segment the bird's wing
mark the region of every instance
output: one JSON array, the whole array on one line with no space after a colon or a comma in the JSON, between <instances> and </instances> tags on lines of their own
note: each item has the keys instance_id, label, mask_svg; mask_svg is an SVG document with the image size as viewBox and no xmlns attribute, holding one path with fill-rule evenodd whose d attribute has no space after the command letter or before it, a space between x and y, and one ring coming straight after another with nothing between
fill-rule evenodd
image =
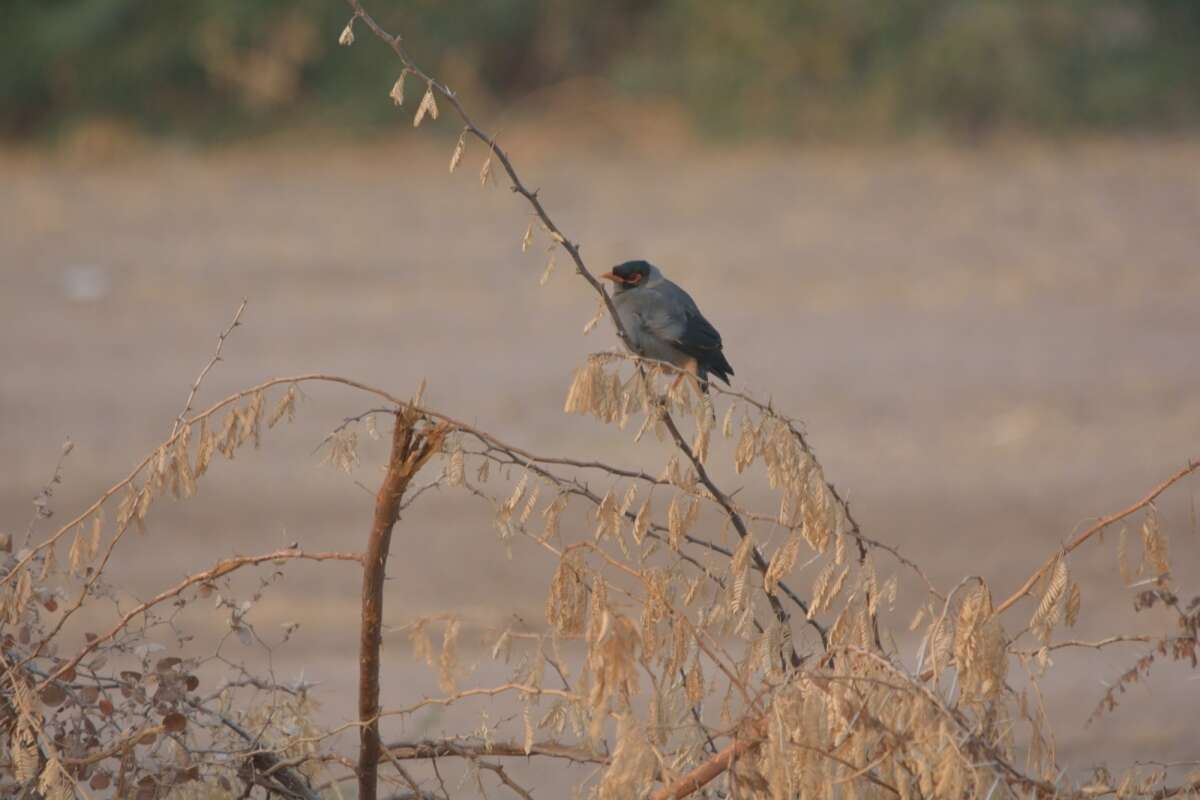
<instances>
[{"instance_id":1,"label":"bird's wing","mask_svg":"<svg viewBox=\"0 0 1200 800\"><path fill-rule=\"evenodd\" d=\"M699 358L704 358L723 348L720 334L704 317L691 297L683 290L669 281L664 281L663 286L649 287L644 291L654 291L653 302L643 311L643 323L650 333L673 344L686 354Z\"/></svg>"}]
</instances>

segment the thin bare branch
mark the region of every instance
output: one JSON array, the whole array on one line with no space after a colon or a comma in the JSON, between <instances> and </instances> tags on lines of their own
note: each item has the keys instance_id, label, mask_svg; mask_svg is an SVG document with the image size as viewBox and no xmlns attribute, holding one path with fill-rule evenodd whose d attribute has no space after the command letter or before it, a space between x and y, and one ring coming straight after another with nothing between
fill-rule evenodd
<instances>
[{"instance_id":1,"label":"thin bare branch","mask_svg":"<svg viewBox=\"0 0 1200 800\"><path fill-rule=\"evenodd\" d=\"M359 553L336 552L307 552L297 548L288 548L254 556L241 556L224 559L208 570L190 575L176 584L126 612L112 628L88 642L76 655L65 661L36 687L35 691L40 692L51 682L74 670L86 656L114 638L133 620L151 608L176 597L190 587L200 584L209 583L240 568L264 563L298 559L316 561L340 560L362 563L362 557Z\"/></svg>"},{"instance_id":2,"label":"thin bare branch","mask_svg":"<svg viewBox=\"0 0 1200 800\"><path fill-rule=\"evenodd\" d=\"M221 353L226 340L235 328L240 325L240 318L248 303L248 299L243 299L236 312L230 324L219 335L214 353L192 384L183 409L174 421L170 435L171 439L176 435L188 414L192 409L192 404L203 381L215 364L221 360Z\"/></svg>"}]
</instances>

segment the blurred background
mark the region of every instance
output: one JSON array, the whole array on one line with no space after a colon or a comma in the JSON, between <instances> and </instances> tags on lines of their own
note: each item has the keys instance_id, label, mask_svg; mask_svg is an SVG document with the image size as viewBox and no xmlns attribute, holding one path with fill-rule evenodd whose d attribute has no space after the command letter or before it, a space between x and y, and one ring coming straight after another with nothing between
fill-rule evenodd
<instances>
[{"instance_id":1,"label":"blurred background","mask_svg":"<svg viewBox=\"0 0 1200 800\"><path fill-rule=\"evenodd\" d=\"M598 5L580 0L417 0L383 4L374 12L392 30L401 30L414 57L480 105L519 110L570 93L618 97L676 107L691 127L714 136L798 138L878 138L932 131L974 138L1005 128L1043 132L1188 130L1200 116L1200 7L1189 0L903 0L883 5L862 0L755 0L743 3L624 0ZM366 129L395 124L395 115L378 99L395 67L387 50L377 45L340 53L329 33L344 24L345 5L327 0L217 0L180 4L125 0L10 0L5 16L11 39L0 58L1 131L10 137L61 136L98 117L141 132L211 141L309 126Z\"/></svg>"},{"instance_id":2,"label":"blurred background","mask_svg":"<svg viewBox=\"0 0 1200 800\"><path fill-rule=\"evenodd\" d=\"M867 532L898 546L944 587L978 573L1005 595L1065 537L1092 518L1124 507L1200 451L1200 4L1186 0L933 1L765 0L752 2L375 0L367 6L501 141L595 272L624 259L645 256L686 287L723 333L737 383L805 421L830 477L847 492ZM242 297L250 306L199 396L202 404L273 375L327 370L408 395L426 377L431 404L538 452L662 464L664 452L560 411L571 372L588 353L615 345L609 326L580 335L596 301L564 264L539 288L549 243L519 246L530 216L501 182L480 188L481 148L470 144L458 173L446 175L458 128L448 111L412 130L417 84L400 110L386 97L399 71L395 58L361 28L352 48L336 46L348 14L341 0L7 2L0 84L0 530L22 532L67 435L77 443L51 502L59 520L85 506L161 440ZM294 425L211 472L195 501L161 508L115 566L117 581L136 596L227 556L287 545L348 550L364 538L370 501L355 481L374 486L381 453L368 449L353 480L322 467L313 449L341 418L365 410L360 398L312 389ZM533 549L504 560L486 509L431 493L398 530L388 593L389 621L457 611L473 632L508 623L508 608L537 628L551 566ZM1046 686L1063 757L1079 769L1142 758L1195 758L1192 722L1179 708L1200 708L1200 681L1164 665L1117 710L1117 727L1084 726L1103 691L1142 652L1130 647L1074 655ZM358 577L336 568L293 569L254 612L262 626L300 619L303 629L276 658L322 684L330 721L352 713ZM1084 592L1081 638L1173 623L1153 610L1135 618L1117 572L1115 534L1072 558ZM1174 557L1184 569L1200 564L1194 482L1171 492L1159 505ZM431 671L412 667L404 636L388 634L388 702L438 690ZM409 733L436 735L460 722L434 717L412 721Z\"/></svg>"}]
</instances>

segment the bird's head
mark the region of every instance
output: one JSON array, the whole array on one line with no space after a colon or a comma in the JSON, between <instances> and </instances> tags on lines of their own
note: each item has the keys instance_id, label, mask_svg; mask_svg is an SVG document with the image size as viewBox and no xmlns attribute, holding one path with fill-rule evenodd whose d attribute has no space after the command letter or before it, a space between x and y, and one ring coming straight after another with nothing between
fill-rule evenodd
<instances>
[{"instance_id":1,"label":"bird's head","mask_svg":"<svg viewBox=\"0 0 1200 800\"><path fill-rule=\"evenodd\" d=\"M625 262L613 267L611 271L600 276L613 282L615 292L619 293L642 287L660 278L661 274L656 267L643 260L635 260Z\"/></svg>"}]
</instances>

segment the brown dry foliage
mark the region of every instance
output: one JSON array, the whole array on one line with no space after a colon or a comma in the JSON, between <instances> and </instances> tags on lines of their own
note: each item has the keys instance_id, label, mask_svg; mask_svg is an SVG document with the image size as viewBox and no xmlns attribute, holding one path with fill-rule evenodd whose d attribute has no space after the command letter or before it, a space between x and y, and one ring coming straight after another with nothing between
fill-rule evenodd
<instances>
[{"instance_id":1,"label":"brown dry foliage","mask_svg":"<svg viewBox=\"0 0 1200 800\"><path fill-rule=\"evenodd\" d=\"M1178 595L1167 543L1153 500L1200 465L1190 463L1139 501L1064 544L1014 595L998 605L986 580L971 575L949 590L936 588L915 563L864 534L795 421L748 395L721 389L701 397L687 387L663 394L657 374L670 368L615 352L589 356L570 381L564 411L609 423L630 449L666 442L670 454L657 474L598 459L537 455L429 407L350 379L318 374L273 378L194 412L191 401L241 315L240 308L166 439L94 503L54 530L41 529L58 472L39 500L24 543L6 538L0 573L0 639L2 651L0 794L17 797L338 797L346 781L389 784L401 795L451 797L447 782L405 764L455 758L469 783L530 797L503 767L502 758L536 758L589 766L576 794L599 798L711 796L735 798L1166 797L1198 794L1198 777L1138 766L1074 779L1057 757L1038 689L1055 649L1143 641L1147 650L1099 701L1094 723L1102 725L1124 689L1165 658L1196 667L1200 601ZM297 630L268 635L253 626L253 607L296 559L366 563L362 552L308 552L296 547L224 559L138 602L105 580L105 569L133 531L146 532L155 507L167 496L185 500L202 491L205 475L296 414L303 384L334 383L395 412L397 441L436 441L432 482L402 497L401 509L435 485L489 508L502 552L520 542L547 555L545 625L489 631L490 657L511 672L501 684L479 684L462 653L462 622L455 614L404 621L415 657L433 669L442 692L339 728L314 723L315 687L250 670L225 656L227 638L272 653ZM1135 571L1122 532L1118 571L1138 587L1137 608L1168 607L1178 622L1171 635L1118 635L1096 643L1064 639L1064 630L1087 612L1086 593L1071 574L1071 553L1106 525L1140 516L1142 559ZM539 233L561 248L600 297L601 314L612 307L578 253L520 181L504 149L474 125L451 92L416 66L355 0L340 42L349 47L362 24L395 49L404 67L390 97L400 105L405 75L427 84L413 121L437 120L440 96L465 123L450 168L464 160L467 134L486 143L482 182L503 174L535 210L521 249ZM441 740L384 743L380 764L360 765L338 734L382 719L497 696L510 697L517 713ZM325 441L325 460L346 472L358 465L360 433L375 439L375 411L344 420ZM191 639L186 611L202 604L213 607L229 629L202 658L174 656ZM708 470L718 459L775 493L771 507L753 508L721 490ZM900 572L924 589L911 625L895 617ZM221 685L204 686L196 673L217 665L229 675ZM1037 600L1027 620L1006 612L1029 593ZM911 653L896 643L906 626L924 635ZM77 633L72 620L102 618L107 611L109 626Z\"/></svg>"}]
</instances>

